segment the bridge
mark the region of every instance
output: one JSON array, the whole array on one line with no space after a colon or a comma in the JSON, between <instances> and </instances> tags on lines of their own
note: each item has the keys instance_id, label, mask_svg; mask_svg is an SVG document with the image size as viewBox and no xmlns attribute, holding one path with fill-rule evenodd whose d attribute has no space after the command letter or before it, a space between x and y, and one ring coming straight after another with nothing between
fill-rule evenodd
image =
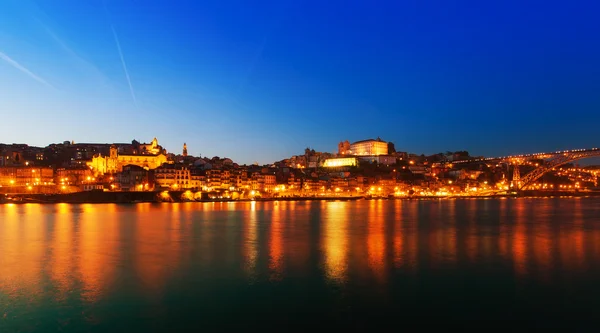
<instances>
[{"instance_id":1,"label":"bridge","mask_svg":"<svg viewBox=\"0 0 600 333\"><path fill-rule=\"evenodd\" d=\"M579 149L559 151L548 153L541 153L514 155L510 156L482 158L451 162L451 164L456 165L483 162L499 162L508 163L514 165L512 185L514 190L523 190L532 184L546 173L562 165L581 159L596 157L600 157L600 148L590 148L588 149ZM543 162L534 169L526 174L521 176L519 166L530 160L543 160Z\"/></svg>"}]
</instances>

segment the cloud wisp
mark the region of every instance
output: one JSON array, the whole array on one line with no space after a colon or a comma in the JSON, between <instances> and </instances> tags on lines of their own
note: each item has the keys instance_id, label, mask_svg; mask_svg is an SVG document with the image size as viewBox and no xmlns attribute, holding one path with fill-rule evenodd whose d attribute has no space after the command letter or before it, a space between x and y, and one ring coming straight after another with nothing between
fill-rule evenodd
<instances>
[{"instance_id":1,"label":"cloud wisp","mask_svg":"<svg viewBox=\"0 0 600 333\"><path fill-rule=\"evenodd\" d=\"M118 37L113 25L111 23L111 28L117 47L120 58L125 74L130 90L133 100L135 107L138 108L138 104L130 78L124 57L122 51Z\"/></svg>"},{"instance_id":2,"label":"cloud wisp","mask_svg":"<svg viewBox=\"0 0 600 333\"><path fill-rule=\"evenodd\" d=\"M45 80L35 74L14 60L4 53L0 51L0 59L4 60L5 61L9 64L22 72L26 74L35 80L49 87L54 88L54 87Z\"/></svg>"}]
</instances>

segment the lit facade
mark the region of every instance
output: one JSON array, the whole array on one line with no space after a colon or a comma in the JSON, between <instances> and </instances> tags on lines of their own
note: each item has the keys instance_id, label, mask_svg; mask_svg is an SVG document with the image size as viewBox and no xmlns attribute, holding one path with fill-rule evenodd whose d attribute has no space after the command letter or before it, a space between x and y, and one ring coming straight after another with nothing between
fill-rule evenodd
<instances>
[{"instance_id":1,"label":"lit facade","mask_svg":"<svg viewBox=\"0 0 600 333\"><path fill-rule=\"evenodd\" d=\"M277 184L276 183L276 176L274 175L270 175L266 174L268 175L263 175L264 180L263 187L264 191L271 192L274 190Z\"/></svg>"},{"instance_id":2,"label":"lit facade","mask_svg":"<svg viewBox=\"0 0 600 333\"><path fill-rule=\"evenodd\" d=\"M323 165L325 167L337 167L352 166L356 166L357 164L357 159L353 157L350 157L346 158L333 158L325 160L325 161Z\"/></svg>"},{"instance_id":3,"label":"lit facade","mask_svg":"<svg viewBox=\"0 0 600 333\"><path fill-rule=\"evenodd\" d=\"M122 191L144 191L149 190L154 187L150 182L149 171L148 171L141 167L133 165L128 165L123 167L123 171L117 175L116 179L116 186L111 185L111 189L118 189Z\"/></svg>"},{"instance_id":4,"label":"lit facade","mask_svg":"<svg viewBox=\"0 0 600 333\"><path fill-rule=\"evenodd\" d=\"M350 145L349 141L345 140L347 141L341 142L338 145L338 154L341 155L346 155L349 153L350 149Z\"/></svg>"},{"instance_id":5,"label":"lit facade","mask_svg":"<svg viewBox=\"0 0 600 333\"><path fill-rule=\"evenodd\" d=\"M355 142L350 145L349 154L351 155L364 156L369 156L388 155L388 144L384 141L379 138L375 140L372 139L360 141Z\"/></svg>"},{"instance_id":6,"label":"lit facade","mask_svg":"<svg viewBox=\"0 0 600 333\"><path fill-rule=\"evenodd\" d=\"M121 172L126 165L135 165L143 168L147 170L152 170L157 168L163 164L168 162L167 156L162 153L162 149L158 145L156 138L148 145L142 145L143 151L151 153L152 154L133 154L119 154L116 146L114 145L110 147L110 156L104 156L98 155L93 157L91 162L86 164L98 175Z\"/></svg>"},{"instance_id":7,"label":"lit facade","mask_svg":"<svg viewBox=\"0 0 600 333\"><path fill-rule=\"evenodd\" d=\"M157 155L161 153L162 153L162 148L159 146L157 138L154 138L150 144L148 144L144 143L139 145L141 155L142 154L146 154Z\"/></svg>"},{"instance_id":8,"label":"lit facade","mask_svg":"<svg viewBox=\"0 0 600 333\"><path fill-rule=\"evenodd\" d=\"M0 167L0 186L14 186L37 185L47 185L54 184L54 169L47 167L40 167L17 166L13 167Z\"/></svg>"},{"instance_id":9,"label":"lit facade","mask_svg":"<svg viewBox=\"0 0 600 333\"><path fill-rule=\"evenodd\" d=\"M76 168L60 168L56 170L56 183L59 184L77 184L77 185L81 184L85 181L90 177L93 177L93 173L89 168L83 167Z\"/></svg>"},{"instance_id":10,"label":"lit facade","mask_svg":"<svg viewBox=\"0 0 600 333\"><path fill-rule=\"evenodd\" d=\"M191 179L191 175L190 171L187 167L181 166L170 165L166 165L156 169L154 176L156 184L158 187L178 189L190 189L194 187Z\"/></svg>"}]
</instances>

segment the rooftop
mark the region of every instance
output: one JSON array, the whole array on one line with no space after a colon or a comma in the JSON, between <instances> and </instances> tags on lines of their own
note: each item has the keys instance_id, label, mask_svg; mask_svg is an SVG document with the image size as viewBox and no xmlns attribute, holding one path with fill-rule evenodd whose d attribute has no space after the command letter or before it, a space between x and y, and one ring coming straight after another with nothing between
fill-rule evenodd
<instances>
[{"instance_id":1,"label":"rooftop","mask_svg":"<svg viewBox=\"0 0 600 333\"><path fill-rule=\"evenodd\" d=\"M369 139L357 141L352 144L354 144L370 142L382 142L386 143L382 139L378 137L377 139Z\"/></svg>"}]
</instances>

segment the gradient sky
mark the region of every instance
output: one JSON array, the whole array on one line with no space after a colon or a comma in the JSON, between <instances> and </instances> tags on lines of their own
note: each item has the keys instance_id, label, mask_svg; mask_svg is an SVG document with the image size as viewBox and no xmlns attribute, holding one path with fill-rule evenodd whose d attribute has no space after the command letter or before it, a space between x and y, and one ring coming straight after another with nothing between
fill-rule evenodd
<instances>
[{"instance_id":1,"label":"gradient sky","mask_svg":"<svg viewBox=\"0 0 600 333\"><path fill-rule=\"evenodd\" d=\"M4 0L0 2L0 142L39 145L70 140L77 142L148 142L155 136L168 151L180 152L183 142L187 142L191 155L226 156L242 163L267 163L301 153L305 147L334 153L338 142L380 137L395 143L397 150L427 154L458 150L489 156L599 146L600 100L600 3L596 1L306 1L288 0L262 1L95 0L77 1L55 0Z\"/></svg>"}]
</instances>

